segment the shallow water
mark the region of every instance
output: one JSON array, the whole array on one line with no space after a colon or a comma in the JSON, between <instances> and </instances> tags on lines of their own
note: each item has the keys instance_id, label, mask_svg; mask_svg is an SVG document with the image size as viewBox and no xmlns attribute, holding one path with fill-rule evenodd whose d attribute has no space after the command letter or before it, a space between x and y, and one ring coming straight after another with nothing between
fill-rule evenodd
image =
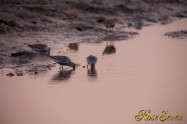
<instances>
[{"instance_id":1,"label":"shallow water","mask_svg":"<svg viewBox=\"0 0 187 124\"><path fill-rule=\"evenodd\" d=\"M67 49L63 49L65 55L69 56L73 61L82 64L74 71L69 70L62 73L59 72L59 66L57 65L50 71L44 72L37 75L26 75L22 77L8 77L4 74L10 70L6 69L2 69L3 71L0 77L0 120L1 124L76 124L112 124L116 123L120 124L145 123L145 121L136 122L134 117L143 109L152 111L151 115L160 115L161 111L168 110L169 114L183 115L185 119L181 122L169 121L165 123L175 124L177 123L184 124L187 122L185 118L187 115L187 102L186 98L187 94L186 90L187 72L187 39L174 39L164 36L165 32L187 29L187 19L182 19L168 25L158 25L146 27L139 32L140 34L134 38L124 41L114 42L116 53L109 55L103 55L102 53L106 46L106 42L100 43L79 43L79 51L72 51ZM86 57L91 54L98 56L98 61L95 72L82 67L86 65ZM156 124L164 123L160 121L152 122Z\"/></svg>"}]
</instances>

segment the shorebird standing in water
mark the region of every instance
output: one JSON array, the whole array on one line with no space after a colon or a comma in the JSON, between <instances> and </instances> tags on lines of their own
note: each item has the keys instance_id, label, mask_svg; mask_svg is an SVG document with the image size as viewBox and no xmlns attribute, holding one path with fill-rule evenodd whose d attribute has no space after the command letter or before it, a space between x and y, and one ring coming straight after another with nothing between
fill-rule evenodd
<instances>
[{"instance_id":1,"label":"shorebird standing in water","mask_svg":"<svg viewBox=\"0 0 187 124\"><path fill-rule=\"evenodd\" d=\"M95 69L95 65L97 62L97 57L92 55L91 55L87 57L87 69L90 64L91 69Z\"/></svg>"},{"instance_id":2,"label":"shorebird standing in water","mask_svg":"<svg viewBox=\"0 0 187 124\"><path fill-rule=\"evenodd\" d=\"M28 46L32 48L34 51L39 52L43 52L48 54L49 56L50 54L50 48L45 44L29 44Z\"/></svg>"},{"instance_id":3,"label":"shorebird standing in water","mask_svg":"<svg viewBox=\"0 0 187 124\"><path fill-rule=\"evenodd\" d=\"M70 58L66 56L48 56L51 58L57 63L60 65L60 69L64 70L63 69L63 65L65 65L71 67L75 70L75 68L77 64L76 64L70 60Z\"/></svg>"},{"instance_id":4,"label":"shorebird standing in water","mask_svg":"<svg viewBox=\"0 0 187 124\"><path fill-rule=\"evenodd\" d=\"M110 32L110 34L115 26L115 21L111 19L107 19L103 21L103 23L106 28L106 32Z\"/></svg>"}]
</instances>

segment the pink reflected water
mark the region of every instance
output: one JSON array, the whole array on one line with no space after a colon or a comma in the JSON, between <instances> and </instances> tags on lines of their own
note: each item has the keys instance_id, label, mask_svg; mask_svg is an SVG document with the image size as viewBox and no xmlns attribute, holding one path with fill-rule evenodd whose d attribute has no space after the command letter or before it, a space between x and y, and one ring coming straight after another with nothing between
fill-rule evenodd
<instances>
[{"instance_id":1,"label":"pink reflected water","mask_svg":"<svg viewBox=\"0 0 187 124\"><path fill-rule=\"evenodd\" d=\"M79 43L79 50L76 52L65 50L68 56L74 61L82 65L75 71L68 70L65 74L60 73L58 65L50 71L36 75L26 75L22 77L8 77L3 73L0 77L0 124L142 124L147 123L162 124L164 123L160 121L147 122L143 121L135 121L135 115L137 115L139 111L143 109L152 111L152 115L159 115L164 110L168 110L169 114L183 115L184 120L179 122L173 121L163 122L169 124L186 124L187 111L187 102L186 98L187 94L187 39L174 39L164 36L165 32L187 29L187 19L183 19L167 25L161 26L159 25L147 27L140 31L138 36L132 39L120 42L115 42L116 54L104 55L102 53L106 45L105 42L99 44ZM96 66L96 70L94 72L81 67L86 65L86 57L91 54L98 56L98 62ZM9 71L6 69L2 69L4 73Z\"/></svg>"}]
</instances>

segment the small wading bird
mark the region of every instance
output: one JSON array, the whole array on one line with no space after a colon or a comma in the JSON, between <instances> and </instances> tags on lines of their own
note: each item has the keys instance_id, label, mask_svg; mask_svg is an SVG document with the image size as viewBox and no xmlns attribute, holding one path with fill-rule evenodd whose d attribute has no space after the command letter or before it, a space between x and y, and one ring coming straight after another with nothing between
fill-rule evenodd
<instances>
[{"instance_id":1,"label":"small wading bird","mask_svg":"<svg viewBox=\"0 0 187 124\"><path fill-rule=\"evenodd\" d=\"M43 52L48 54L49 56L50 54L50 48L45 44L29 44L28 46L32 48L34 51L39 52Z\"/></svg>"},{"instance_id":2,"label":"small wading bird","mask_svg":"<svg viewBox=\"0 0 187 124\"><path fill-rule=\"evenodd\" d=\"M109 19L111 20L107 19L103 21L103 23L106 28L106 32L110 32L110 34L115 26L115 21L111 19Z\"/></svg>"},{"instance_id":3,"label":"small wading bird","mask_svg":"<svg viewBox=\"0 0 187 124\"><path fill-rule=\"evenodd\" d=\"M91 69L95 69L95 65L97 62L97 57L92 55L91 55L87 57L87 69L90 64Z\"/></svg>"},{"instance_id":4,"label":"small wading bird","mask_svg":"<svg viewBox=\"0 0 187 124\"><path fill-rule=\"evenodd\" d=\"M71 67L75 70L75 68L77 64L76 64L70 60L70 58L66 56L48 56L51 58L57 63L60 65L60 69L64 70L63 69L63 65L65 65Z\"/></svg>"}]
</instances>

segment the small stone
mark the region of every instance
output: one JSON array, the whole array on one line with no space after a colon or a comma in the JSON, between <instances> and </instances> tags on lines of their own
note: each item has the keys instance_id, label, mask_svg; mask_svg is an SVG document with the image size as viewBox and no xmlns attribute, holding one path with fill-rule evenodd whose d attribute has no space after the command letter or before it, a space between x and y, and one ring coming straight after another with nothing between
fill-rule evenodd
<instances>
[{"instance_id":1,"label":"small stone","mask_svg":"<svg viewBox=\"0 0 187 124\"><path fill-rule=\"evenodd\" d=\"M75 28L79 31L83 31L83 28L79 26Z\"/></svg>"},{"instance_id":2,"label":"small stone","mask_svg":"<svg viewBox=\"0 0 187 124\"><path fill-rule=\"evenodd\" d=\"M30 22L33 24L37 24L37 22L35 21Z\"/></svg>"},{"instance_id":3,"label":"small stone","mask_svg":"<svg viewBox=\"0 0 187 124\"><path fill-rule=\"evenodd\" d=\"M10 77L11 77L15 75L11 72L6 75Z\"/></svg>"},{"instance_id":4,"label":"small stone","mask_svg":"<svg viewBox=\"0 0 187 124\"><path fill-rule=\"evenodd\" d=\"M18 71L17 76L23 76L23 72L19 72Z\"/></svg>"}]
</instances>

